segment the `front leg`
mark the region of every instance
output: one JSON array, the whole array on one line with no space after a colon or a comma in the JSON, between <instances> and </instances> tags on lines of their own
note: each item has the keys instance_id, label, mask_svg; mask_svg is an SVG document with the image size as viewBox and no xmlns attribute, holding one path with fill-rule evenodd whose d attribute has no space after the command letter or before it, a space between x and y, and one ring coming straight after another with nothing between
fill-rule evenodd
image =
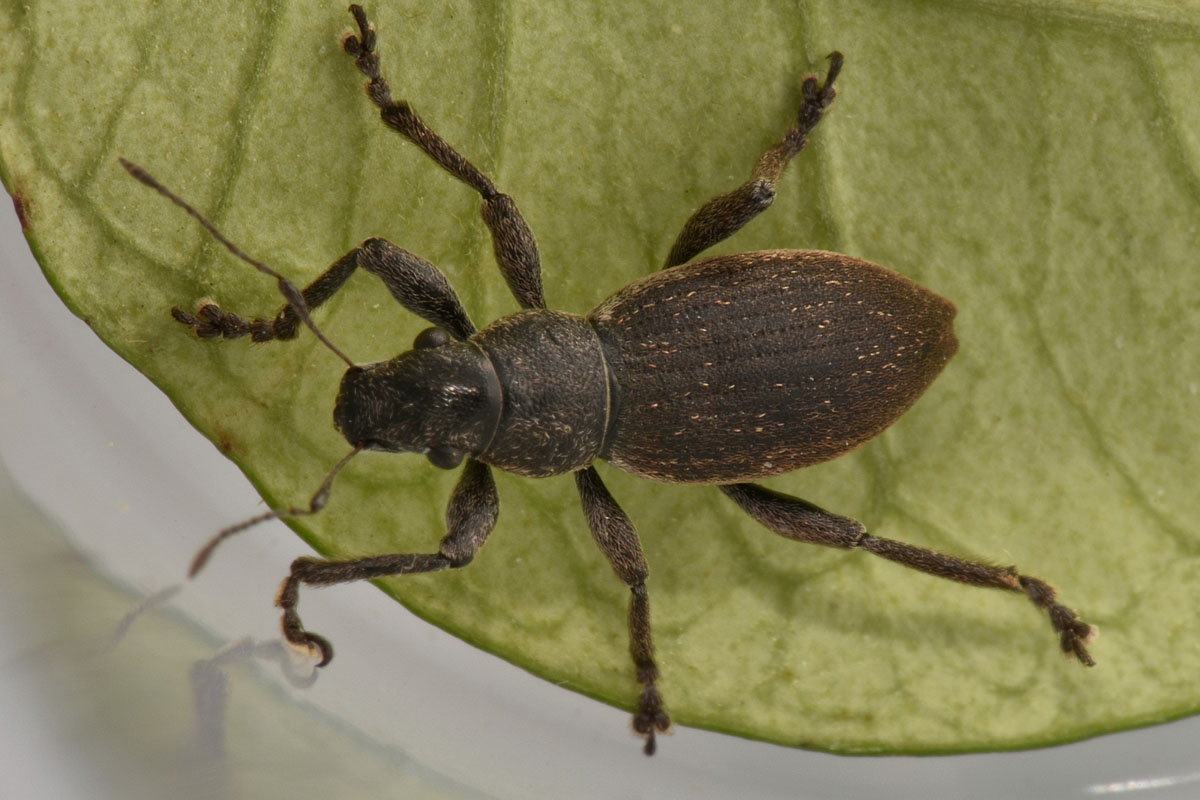
<instances>
[{"instance_id":1,"label":"front leg","mask_svg":"<svg viewBox=\"0 0 1200 800\"><path fill-rule=\"evenodd\" d=\"M296 610L300 585L325 586L396 575L422 573L466 566L474 557L494 528L498 516L499 501L489 467L473 459L467 461L462 475L451 497L446 514L447 531L436 554L391 554L335 561L304 557L293 562L290 574L282 584L275 604L283 610L282 629L285 637L290 643L311 652L320 659L318 666L326 666L334 655L329 640L305 629Z\"/></svg>"},{"instance_id":2,"label":"front leg","mask_svg":"<svg viewBox=\"0 0 1200 800\"><path fill-rule=\"evenodd\" d=\"M225 311L216 303L205 301L198 306L195 314L188 313L177 307L171 309L174 320L193 328L199 338L218 338L235 339L249 334L253 342L264 342L274 340L290 340L297 336L299 318L294 307L289 302L271 319L257 318L247 319L236 313ZM325 302L339 290L357 268L357 248L340 259L301 292L307 308L311 311Z\"/></svg>"},{"instance_id":3,"label":"front leg","mask_svg":"<svg viewBox=\"0 0 1200 800\"><path fill-rule=\"evenodd\" d=\"M647 738L643 749L646 755L653 755L656 748L656 732L666 732L670 727L670 720L657 687L658 669L654 660L646 586L648 569L634 526L610 494L593 467L574 473L587 522L595 540L618 576L632 591L629 613L630 649L638 681L642 686L633 721L634 731Z\"/></svg>"},{"instance_id":4,"label":"front leg","mask_svg":"<svg viewBox=\"0 0 1200 800\"><path fill-rule=\"evenodd\" d=\"M456 293L442 272L429 262L383 239L373 238L346 254L302 291L307 309L312 310L329 300L359 267L381 279L396 300L413 313L444 329L460 342L469 338L476 330ZM235 338L250 334L253 341L288 340L296 337L300 319L293 304L288 303L270 320L259 318L247 320L210 302L204 302L193 316L175 307L171 313L176 320L193 328L200 338Z\"/></svg>"},{"instance_id":5,"label":"front leg","mask_svg":"<svg viewBox=\"0 0 1200 800\"><path fill-rule=\"evenodd\" d=\"M309 312L330 299L359 267L380 278L398 302L414 313L446 331L460 341L468 339L476 329L446 277L431 263L383 239L373 238L346 254L302 291L278 272L248 255L219 231L206 217L136 164L121 158L120 162L133 177L166 197L193 217L220 243L234 255L277 281L277 285L287 302L272 320L257 318L250 320L223 310L214 303L203 303L194 316L175 307L171 313L176 320L194 329L201 338L235 338L249 334L258 342L293 339L301 322L309 326L318 338L352 367L352 362L326 339L309 317Z\"/></svg>"},{"instance_id":6,"label":"front leg","mask_svg":"<svg viewBox=\"0 0 1200 800\"><path fill-rule=\"evenodd\" d=\"M861 549L908 567L939 577L971 585L1023 593L1039 608L1046 611L1059 638L1062 651L1088 667L1095 663L1085 646L1095 633L1074 611L1058 602L1055 589L1041 579L1020 574L1014 567L1001 567L965 560L893 540L872 536L858 521L834 514L804 500L751 484L732 484L719 487L739 506L767 528L783 536L799 541L846 549Z\"/></svg>"}]
</instances>

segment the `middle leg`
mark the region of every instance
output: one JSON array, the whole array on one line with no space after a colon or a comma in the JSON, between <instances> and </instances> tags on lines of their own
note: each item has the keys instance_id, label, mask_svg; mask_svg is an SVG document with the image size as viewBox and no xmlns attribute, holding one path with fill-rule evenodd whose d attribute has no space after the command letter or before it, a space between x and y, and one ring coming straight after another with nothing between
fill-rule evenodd
<instances>
[{"instance_id":1,"label":"middle leg","mask_svg":"<svg viewBox=\"0 0 1200 800\"><path fill-rule=\"evenodd\" d=\"M634 526L604 485L593 466L575 473L576 480L587 522L595 540L618 576L632 591L629 613L630 647L638 681L642 686L633 721L633 731L647 738L643 750L646 755L653 755L656 749L656 732L666 732L670 727L670 720L657 687L658 669L654 660L646 585L648 570Z\"/></svg>"}]
</instances>

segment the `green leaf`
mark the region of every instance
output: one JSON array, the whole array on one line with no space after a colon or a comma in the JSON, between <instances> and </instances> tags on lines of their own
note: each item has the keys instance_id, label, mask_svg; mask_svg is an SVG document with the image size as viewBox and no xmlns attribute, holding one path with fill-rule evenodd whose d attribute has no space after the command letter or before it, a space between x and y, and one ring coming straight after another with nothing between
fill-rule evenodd
<instances>
[{"instance_id":1,"label":"green leaf","mask_svg":"<svg viewBox=\"0 0 1200 800\"><path fill-rule=\"evenodd\" d=\"M654 485L602 467L603 478L639 527L652 571L650 588L663 690L676 722L839 752L937 752L1040 745L1180 716L1200 707L1200 646L1192 600L1200 591L1196 426L1200 418L1200 177L1198 3L1066 2L713 4L605 0L561 10L543 3L393 3L369 10L379 29L381 59L395 91L517 199L540 242L550 305L579 313L660 264L682 222L701 201L738 183L792 120L803 78L835 47L847 54L838 102L782 182L776 206L718 249L830 248L889 265L956 302L961 352L916 408L882 438L844 459L770 483L864 522L874 533L975 558L1011 563L1049 580L1101 633L1091 671L1062 659L1047 621L1023 597L941 582L865 555L797 545L759 528L710 487ZM380 123L337 40L351 22L341 7L319 3L123 3L114 8L9 0L0 12L0 150L5 184L23 209L29 239L53 286L108 344L160 386L191 421L238 464L274 507L303 503L347 447L329 422L341 364L307 334L292 344L213 343L189 337L167 312L206 296L241 314L268 315L281 304L272 282L227 255L188 218L120 170L118 155L137 161L202 210L245 249L303 284L368 235L386 237L442 266L480 324L515 309L494 264L476 198ZM485 551L464 571L385 581L382 587L419 615L546 678L624 707L636 699L624 620L628 596L587 534L570 477L533 481L499 475L502 519ZM433 549L454 478L413 455L360 457L339 478L328 510L294 527L322 553L338 556ZM422 328L372 278L359 276L316 317L330 338L359 362L393 356Z\"/></svg>"}]
</instances>

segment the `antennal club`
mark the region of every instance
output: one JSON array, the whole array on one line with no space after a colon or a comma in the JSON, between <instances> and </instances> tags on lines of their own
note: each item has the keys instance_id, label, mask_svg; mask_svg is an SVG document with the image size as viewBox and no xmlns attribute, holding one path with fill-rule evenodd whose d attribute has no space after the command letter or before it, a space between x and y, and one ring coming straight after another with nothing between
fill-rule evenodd
<instances>
[{"instance_id":1,"label":"antennal club","mask_svg":"<svg viewBox=\"0 0 1200 800\"><path fill-rule=\"evenodd\" d=\"M363 450L363 446L358 446L340 460L327 475L318 490L312 497L307 508L292 508L280 510L272 510L223 529L211 538L195 555L188 571L188 577L193 578L202 570L218 545L231 536L264 522L285 517L306 516L315 514L324 508L328 500L332 484L337 475L349 461Z\"/></svg>"},{"instance_id":2,"label":"antennal club","mask_svg":"<svg viewBox=\"0 0 1200 800\"><path fill-rule=\"evenodd\" d=\"M118 158L121 164L131 176L159 193L181 208L200 223L205 229L233 255L276 280L279 291L301 320L325 346L351 367L357 366L321 332L311 319L306 301L301 291L287 278L270 267L251 257L228 239L205 217L189 204L164 186L140 166L123 158Z\"/></svg>"}]
</instances>

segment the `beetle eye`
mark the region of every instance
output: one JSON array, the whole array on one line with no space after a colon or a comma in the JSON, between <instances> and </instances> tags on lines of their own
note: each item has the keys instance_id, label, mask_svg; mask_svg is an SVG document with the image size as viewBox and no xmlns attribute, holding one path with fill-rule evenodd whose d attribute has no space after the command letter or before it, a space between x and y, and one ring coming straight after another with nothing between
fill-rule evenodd
<instances>
[{"instance_id":1,"label":"beetle eye","mask_svg":"<svg viewBox=\"0 0 1200 800\"><path fill-rule=\"evenodd\" d=\"M414 349L429 349L443 346L447 344L451 341L451 336L446 330L439 327L432 327L424 330L416 336L413 345Z\"/></svg>"},{"instance_id":2,"label":"beetle eye","mask_svg":"<svg viewBox=\"0 0 1200 800\"><path fill-rule=\"evenodd\" d=\"M458 466L461 462L465 455L465 451L446 445L430 448L426 454L430 462L435 466L442 469L451 469Z\"/></svg>"}]
</instances>

